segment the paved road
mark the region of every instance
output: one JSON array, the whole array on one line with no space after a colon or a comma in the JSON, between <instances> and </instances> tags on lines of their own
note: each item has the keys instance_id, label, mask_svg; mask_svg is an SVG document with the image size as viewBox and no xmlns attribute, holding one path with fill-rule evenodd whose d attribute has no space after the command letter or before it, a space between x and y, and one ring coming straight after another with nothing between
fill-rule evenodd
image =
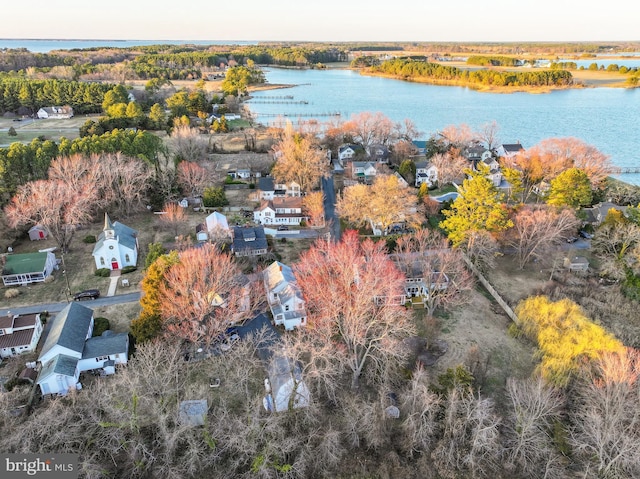
<instances>
[{"instance_id":1,"label":"paved road","mask_svg":"<svg viewBox=\"0 0 640 479\"><path fill-rule=\"evenodd\" d=\"M17 307L0 309L0 316L5 316L10 311L16 314L31 314L46 311L52 313L56 313L62 310L68 303L66 302L61 302L57 303L46 303L21 307ZM141 292L136 292L99 298L94 300L82 301L81 304L88 307L93 308L139 301Z\"/></svg>"},{"instance_id":2,"label":"paved road","mask_svg":"<svg viewBox=\"0 0 640 479\"><path fill-rule=\"evenodd\" d=\"M324 200L325 218L330 231L332 240L337 242L341 239L340 223L335 211L336 198L333 180L333 175L327 178L323 178L321 183L324 194Z\"/></svg>"}]
</instances>

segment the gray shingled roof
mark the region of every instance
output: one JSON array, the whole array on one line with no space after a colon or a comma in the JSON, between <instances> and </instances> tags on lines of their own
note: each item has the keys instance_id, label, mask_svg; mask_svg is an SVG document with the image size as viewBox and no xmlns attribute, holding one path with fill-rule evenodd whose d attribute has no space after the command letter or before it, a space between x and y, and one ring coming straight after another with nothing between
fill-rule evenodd
<instances>
[{"instance_id":1,"label":"gray shingled roof","mask_svg":"<svg viewBox=\"0 0 640 479\"><path fill-rule=\"evenodd\" d=\"M108 330L98 337L93 337L86 340L82 354L82 359L93 358L127 352L128 350L128 333L122 333L116 334Z\"/></svg>"},{"instance_id":2,"label":"gray shingled roof","mask_svg":"<svg viewBox=\"0 0 640 479\"><path fill-rule=\"evenodd\" d=\"M258 186L259 190L264 191L274 191L275 187L273 178L269 177L262 177L260 178L259 179Z\"/></svg>"},{"instance_id":3,"label":"gray shingled roof","mask_svg":"<svg viewBox=\"0 0 640 479\"><path fill-rule=\"evenodd\" d=\"M63 354L59 354L45 364L39 374L37 382L39 383L53 374L57 374L74 377L77 366L78 359Z\"/></svg>"},{"instance_id":4,"label":"gray shingled roof","mask_svg":"<svg viewBox=\"0 0 640 479\"><path fill-rule=\"evenodd\" d=\"M80 353L83 351L86 337L90 327L93 310L77 303L71 303L53 318L51 329L41 352L40 357L44 355L56 345L59 345Z\"/></svg>"},{"instance_id":5,"label":"gray shingled roof","mask_svg":"<svg viewBox=\"0 0 640 479\"><path fill-rule=\"evenodd\" d=\"M137 231L123 224L116 221L113 225L113 229L117 238L119 243L128 248L132 250L136 249L136 239ZM94 253L100 250L104 242L105 238L105 234L104 229L99 235L96 243L93 250Z\"/></svg>"},{"instance_id":6,"label":"gray shingled roof","mask_svg":"<svg viewBox=\"0 0 640 479\"><path fill-rule=\"evenodd\" d=\"M256 227L252 228L242 227L234 227L233 230L233 245L232 245L234 252L243 252L249 250L260 250L267 249L268 245L263 227Z\"/></svg>"}]
</instances>

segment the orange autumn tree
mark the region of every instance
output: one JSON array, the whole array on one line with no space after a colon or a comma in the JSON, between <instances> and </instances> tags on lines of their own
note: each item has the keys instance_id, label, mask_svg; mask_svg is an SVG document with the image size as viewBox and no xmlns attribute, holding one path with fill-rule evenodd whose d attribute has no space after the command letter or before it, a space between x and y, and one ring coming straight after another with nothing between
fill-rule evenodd
<instances>
[{"instance_id":1,"label":"orange autumn tree","mask_svg":"<svg viewBox=\"0 0 640 479\"><path fill-rule=\"evenodd\" d=\"M401 341L416 333L410 314L404 307L404 277L388 256L383 242L374 242L368 239L360 242L355 231L347 231L339 243L320 240L304 254L294 268L308 308L309 325L306 330L318 344L335 344L335 356L341 366L351 371L351 384L353 389L357 389L364 370L368 368L374 376L383 374L388 368L402 360L407 352Z\"/></svg>"}]
</instances>

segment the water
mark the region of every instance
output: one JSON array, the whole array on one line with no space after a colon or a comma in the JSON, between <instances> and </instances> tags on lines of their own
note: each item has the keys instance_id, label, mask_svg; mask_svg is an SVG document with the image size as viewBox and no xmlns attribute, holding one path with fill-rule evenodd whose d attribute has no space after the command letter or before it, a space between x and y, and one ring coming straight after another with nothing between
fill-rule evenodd
<instances>
[{"instance_id":1,"label":"water","mask_svg":"<svg viewBox=\"0 0 640 479\"><path fill-rule=\"evenodd\" d=\"M81 40L65 39L61 40L49 39L0 39L0 49L12 49L25 48L34 53L46 53L56 50L81 49L85 48L108 47L125 48L135 46L142 46L164 44L180 45L183 44L206 45L250 45L257 44L257 42L241 41L231 42L227 41L183 40Z\"/></svg>"},{"instance_id":2,"label":"water","mask_svg":"<svg viewBox=\"0 0 640 479\"><path fill-rule=\"evenodd\" d=\"M572 62L577 64L577 68L584 67L586 70L591 64L596 63L598 67L603 66L606 68L611 64L615 64L619 67L625 66L628 68L640 68L640 58L637 57L631 58L627 56L623 58L606 58L600 57L588 59L571 59L569 58L556 60L559 62Z\"/></svg>"},{"instance_id":3,"label":"water","mask_svg":"<svg viewBox=\"0 0 640 479\"><path fill-rule=\"evenodd\" d=\"M255 92L253 97L293 95L295 101L304 101L308 104L248 104L260 123L269 124L276 120L276 115L285 115L295 123L299 119L309 119L312 114L340 113L339 117L312 117L320 123L338 118L347 119L353 114L364 111L381 112L397 123L407 118L413 121L425 139L449 125L466 124L476 130L493 121L499 125L499 139L506 143L521 142L526 149L545 139L555 137L577 137L610 156L613 164L620 167L640 167L640 89L604 88L592 88L557 91L546 94L514 93L510 94L480 93L467 88L428 85L375 77L367 77L350 70L297 70L270 68L266 71L267 81L274 84L286 84L299 85L286 89ZM640 185L640 175L620 175L621 180Z\"/></svg>"}]
</instances>

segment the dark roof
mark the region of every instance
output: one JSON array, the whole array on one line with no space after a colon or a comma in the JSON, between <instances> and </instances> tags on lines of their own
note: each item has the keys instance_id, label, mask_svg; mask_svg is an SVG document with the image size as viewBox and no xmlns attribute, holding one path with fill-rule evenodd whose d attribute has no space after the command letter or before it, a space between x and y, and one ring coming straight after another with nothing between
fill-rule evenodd
<instances>
[{"instance_id":1,"label":"dark roof","mask_svg":"<svg viewBox=\"0 0 640 479\"><path fill-rule=\"evenodd\" d=\"M109 330L108 330L98 337L93 337L86 340L82 354L82 359L92 358L122 353L126 353L128 350L128 333L122 333L116 334Z\"/></svg>"},{"instance_id":2,"label":"dark roof","mask_svg":"<svg viewBox=\"0 0 640 479\"><path fill-rule=\"evenodd\" d=\"M46 252L37 252L35 253L13 254L5 256L6 260L3 270L3 275L10 275L31 273L44 271L48 253Z\"/></svg>"},{"instance_id":3,"label":"dark roof","mask_svg":"<svg viewBox=\"0 0 640 479\"><path fill-rule=\"evenodd\" d=\"M5 329L13 327L15 315L7 315L9 316L4 316L0 317L0 329Z\"/></svg>"},{"instance_id":4,"label":"dark roof","mask_svg":"<svg viewBox=\"0 0 640 479\"><path fill-rule=\"evenodd\" d=\"M275 190L275 186L273 178L269 177L260 177L258 182L258 186L259 190L264 191L273 191Z\"/></svg>"},{"instance_id":5,"label":"dark roof","mask_svg":"<svg viewBox=\"0 0 640 479\"><path fill-rule=\"evenodd\" d=\"M517 152L524 149L523 147L520 143L517 143L513 144L502 144L503 149L507 152Z\"/></svg>"},{"instance_id":6,"label":"dark roof","mask_svg":"<svg viewBox=\"0 0 640 479\"><path fill-rule=\"evenodd\" d=\"M15 347L26 346L30 344L34 333L35 333L35 328L17 331L16 331L11 334L7 334L0 336L0 349L5 348L11 348Z\"/></svg>"},{"instance_id":7,"label":"dark roof","mask_svg":"<svg viewBox=\"0 0 640 479\"><path fill-rule=\"evenodd\" d=\"M26 368L24 369L23 369L19 376L19 378L30 380L32 384L37 378L38 374L38 373L35 369L31 368Z\"/></svg>"},{"instance_id":8,"label":"dark roof","mask_svg":"<svg viewBox=\"0 0 640 479\"><path fill-rule=\"evenodd\" d=\"M233 243L232 247L235 253L241 253L245 251L266 250L267 248L267 241L263 227L233 227Z\"/></svg>"},{"instance_id":9,"label":"dark roof","mask_svg":"<svg viewBox=\"0 0 640 479\"><path fill-rule=\"evenodd\" d=\"M93 315L93 310L74 302L65 307L53 320L51 328L40 355L41 357L55 346L59 345L77 352L82 353Z\"/></svg>"},{"instance_id":10,"label":"dark roof","mask_svg":"<svg viewBox=\"0 0 640 479\"><path fill-rule=\"evenodd\" d=\"M251 335L258 335L263 328L266 332L261 338L261 342L256 345L256 352L258 356L266 365L272 354L273 347L280 339L280 334L269 319L264 313L260 313L242 326L238 327L238 333L241 338L244 338Z\"/></svg>"},{"instance_id":11,"label":"dark roof","mask_svg":"<svg viewBox=\"0 0 640 479\"><path fill-rule=\"evenodd\" d=\"M78 359L63 354L59 354L43 365L43 367L38 377L38 384L52 374L57 374L74 377Z\"/></svg>"},{"instance_id":12,"label":"dark roof","mask_svg":"<svg viewBox=\"0 0 640 479\"><path fill-rule=\"evenodd\" d=\"M35 326L37 320L38 322L37 314L29 314L27 315L21 315L15 318L13 325L14 329L26 327L31 326Z\"/></svg>"}]
</instances>

